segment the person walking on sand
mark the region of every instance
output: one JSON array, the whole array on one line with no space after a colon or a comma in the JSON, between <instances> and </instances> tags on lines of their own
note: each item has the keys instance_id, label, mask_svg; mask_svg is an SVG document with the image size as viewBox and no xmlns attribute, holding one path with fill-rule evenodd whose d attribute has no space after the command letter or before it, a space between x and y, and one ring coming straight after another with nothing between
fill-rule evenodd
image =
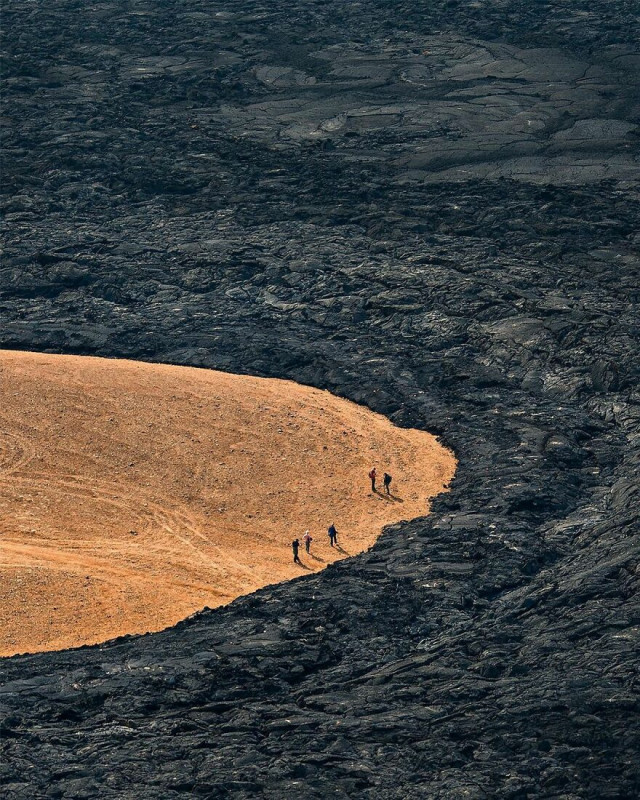
<instances>
[{"instance_id":1,"label":"person walking on sand","mask_svg":"<svg viewBox=\"0 0 640 800\"><path fill-rule=\"evenodd\" d=\"M310 545L313 540L312 536L310 534L309 530L306 530L304 535L303 538L306 553L309 554L310 550Z\"/></svg>"},{"instance_id":2,"label":"person walking on sand","mask_svg":"<svg viewBox=\"0 0 640 800\"><path fill-rule=\"evenodd\" d=\"M392 480L392 476L389 474L385 472L383 478L383 482L387 496L388 495L390 494L390 485Z\"/></svg>"},{"instance_id":3,"label":"person walking on sand","mask_svg":"<svg viewBox=\"0 0 640 800\"><path fill-rule=\"evenodd\" d=\"M293 560L295 564L296 563L301 564L298 553L299 549L299 541L297 538L292 541Z\"/></svg>"},{"instance_id":4,"label":"person walking on sand","mask_svg":"<svg viewBox=\"0 0 640 800\"><path fill-rule=\"evenodd\" d=\"M337 531L333 522L328 529L328 533L330 541L330 546L333 547L337 544Z\"/></svg>"},{"instance_id":5,"label":"person walking on sand","mask_svg":"<svg viewBox=\"0 0 640 800\"><path fill-rule=\"evenodd\" d=\"M372 492L376 492L376 487L375 485L377 472L376 474L376 469L374 466L369 473L369 477L371 481L371 484Z\"/></svg>"}]
</instances>

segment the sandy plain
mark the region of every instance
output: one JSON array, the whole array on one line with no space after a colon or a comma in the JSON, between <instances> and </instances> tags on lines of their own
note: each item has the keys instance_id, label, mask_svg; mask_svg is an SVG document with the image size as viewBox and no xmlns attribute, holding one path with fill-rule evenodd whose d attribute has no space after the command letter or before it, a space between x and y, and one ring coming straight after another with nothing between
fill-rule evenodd
<instances>
[{"instance_id":1,"label":"sandy plain","mask_svg":"<svg viewBox=\"0 0 640 800\"><path fill-rule=\"evenodd\" d=\"M0 351L0 655L58 649L101 642L125 634L162 630L205 606L216 607L265 585L303 575L371 547L385 525L428 513L429 498L446 489L455 469L455 457L427 432L394 427L387 418L323 391L286 381L232 375L208 370L109 359ZM367 474L373 465L394 475L391 497L372 492ZM309 555L301 548L302 566L292 563L291 541L309 529L314 539ZM338 548L330 548L326 531L331 521L338 527Z\"/></svg>"}]
</instances>

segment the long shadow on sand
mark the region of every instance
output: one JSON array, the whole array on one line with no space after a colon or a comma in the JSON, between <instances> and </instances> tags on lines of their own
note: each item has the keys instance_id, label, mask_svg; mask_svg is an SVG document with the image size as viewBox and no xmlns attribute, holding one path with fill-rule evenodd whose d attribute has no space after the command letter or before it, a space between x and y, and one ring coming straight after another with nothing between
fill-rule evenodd
<instances>
[{"instance_id":1,"label":"long shadow on sand","mask_svg":"<svg viewBox=\"0 0 640 800\"><path fill-rule=\"evenodd\" d=\"M376 490L375 494L381 499L383 499L389 502L403 503L405 501L398 496L391 494L386 494L377 490Z\"/></svg>"}]
</instances>

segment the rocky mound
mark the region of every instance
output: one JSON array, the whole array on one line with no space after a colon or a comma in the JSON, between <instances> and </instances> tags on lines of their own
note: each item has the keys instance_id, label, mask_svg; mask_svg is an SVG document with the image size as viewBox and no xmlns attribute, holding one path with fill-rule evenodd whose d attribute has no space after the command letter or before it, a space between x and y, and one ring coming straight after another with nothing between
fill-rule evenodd
<instances>
[{"instance_id":1,"label":"rocky mound","mask_svg":"<svg viewBox=\"0 0 640 800\"><path fill-rule=\"evenodd\" d=\"M361 402L404 426L436 432L461 458L450 492L434 500L431 516L394 527L368 552L304 579L264 590L157 634L89 649L18 657L3 661L1 786L13 797L288 798L442 799L629 798L640 795L638 666L639 584L638 244L639 215L637 5L626 0L321 2L138 3L132 6L8 2L9 91L4 112L11 166L3 180L9 229L0 282L0 334L4 347L139 358L296 380Z\"/></svg>"},{"instance_id":2,"label":"rocky mound","mask_svg":"<svg viewBox=\"0 0 640 800\"><path fill-rule=\"evenodd\" d=\"M386 418L324 392L285 381L252 378L196 369L72 356L40 355L0 351L2 430L0 434L0 498L4 512L0 527L0 655L57 649L102 641L124 634L159 630L206 606L215 607L265 585L313 571L370 547L384 525L427 513L430 497L443 489L453 475L455 459L426 432L397 429ZM377 463L396 476L391 493L382 492L382 469L376 492L372 492L366 473ZM291 542L309 528L314 539L309 554L302 553L301 565L292 563ZM338 546L330 546L326 531L332 521L339 531Z\"/></svg>"}]
</instances>

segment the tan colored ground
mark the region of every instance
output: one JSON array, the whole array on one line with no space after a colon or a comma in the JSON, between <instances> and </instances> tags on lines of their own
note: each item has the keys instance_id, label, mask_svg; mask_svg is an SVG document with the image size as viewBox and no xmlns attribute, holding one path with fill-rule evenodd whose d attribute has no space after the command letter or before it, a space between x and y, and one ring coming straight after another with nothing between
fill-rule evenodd
<instances>
[{"instance_id":1,"label":"tan colored ground","mask_svg":"<svg viewBox=\"0 0 640 800\"><path fill-rule=\"evenodd\" d=\"M428 433L395 428L386 418L325 392L288 382L230 375L212 371L126 361L0 351L0 655L56 649L103 641L121 634L161 630L202 607L219 605L265 585L297 576L370 547L386 524L427 513L429 497L443 490L454 474L455 458ZM393 498L371 493L367 473L373 465L394 475ZM302 567L293 564L290 543L308 527L315 538L308 556L301 547ZM340 550L330 549L326 529L333 520L339 532Z\"/></svg>"}]
</instances>

